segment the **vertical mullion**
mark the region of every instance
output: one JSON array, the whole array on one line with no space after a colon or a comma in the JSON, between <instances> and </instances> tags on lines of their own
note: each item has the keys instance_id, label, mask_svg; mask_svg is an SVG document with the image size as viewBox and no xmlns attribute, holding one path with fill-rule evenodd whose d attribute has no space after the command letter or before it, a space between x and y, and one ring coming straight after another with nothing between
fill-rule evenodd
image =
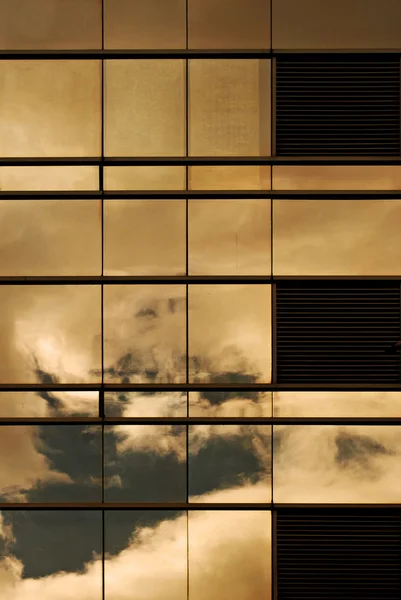
<instances>
[{"instance_id":1,"label":"vertical mullion","mask_svg":"<svg viewBox=\"0 0 401 600\"><path fill-rule=\"evenodd\" d=\"M189 154L189 63L188 55L185 60L185 152L187 158ZM186 287L186 383L189 384L189 312L188 308L189 296L189 287L187 282ZM186 522L186 590L187 600L189 600L189 512L187 509L186 514L187 519ZM186 201L186 276L190 275L189 274L189 201L187 195ZM189 503L189 427L187 423L186 428L186 502ZM189 18L189 0L186 0L186 49L188 52L189 42L189 33L188 28ZM189 188L189 167L187 163L185 168L186 192ZM187 403L187 408L186 413L189 418L189 392L187 391L186 395Z\"/></svg>"},{"instance_id":2,"label":"vertical mullion","mask_svg":"<svg viewBox=\"0 0 401 600\"><path fill-rule=\"evenodd\" d=\"M104 154L104 109L105 91L104 87L105 83L105 68L104 57L101 61L101 154L100 177L100 190L102 194L101 203L101 275L104 276ZM101 499L103 505L105 501L104 470L105 461L104 460L104 420L105 416L104 403L104 286L102 282L101 287L101 380L102 388L100 394L101 401L100 406L101 411L100 416L102 420L101 431L101 443L102 469L101 478L102 484ZM102 511L102 600L105 600L105 512L103 506ZM102 16L101 20L102 26L102 51L104 51L104 34L105 30L104 11L104 4L105 0L102 0L101 5Z\"/></svg>"}]
</instances>

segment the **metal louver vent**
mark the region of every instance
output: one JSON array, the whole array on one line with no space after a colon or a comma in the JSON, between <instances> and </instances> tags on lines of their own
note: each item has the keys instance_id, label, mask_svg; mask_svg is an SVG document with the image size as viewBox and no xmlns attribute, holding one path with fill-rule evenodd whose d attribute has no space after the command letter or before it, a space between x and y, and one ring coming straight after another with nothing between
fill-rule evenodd
<instances>
[{"instance_id":1,"label":"metal louver vent","mask_svg":"<svg viewBox=\"0 0 401 600\"><path fill-rule=\"evenodd\" d=\"M313 156L317 155L332 156L346 155L361 156L400 155L400 61L398 57L349 55L328 55L316 57L307 55L277 57L276 65L276 156Z\"/></svg>"},{"instance_id":2,"label":"metal louver vent","mask_svg":"<svg viewBox=\"0 0 401 600\"><path fill-rule=\"evenodd\" d=\"M395 600L401 598L401 514L353 513L342 512L337 514L328 513L310 514L291 512L291 514L277 514L277 600L351 600L362 598L366 600Z\"/></svg>"},{"instance_id":3,"label":"metal louver vent","mask_svg":"<svg viewBox=\"0 0 401 600\"><path fill-rule=\"evenodd\" d=\"M400 355L385 354L385 348L400 338L400 287L398 283L387 282L380 284L337 282L278 282L276 288L276 332L277 382L282 383L396 383L400 381Z\"/></svg>"}]
</instances>

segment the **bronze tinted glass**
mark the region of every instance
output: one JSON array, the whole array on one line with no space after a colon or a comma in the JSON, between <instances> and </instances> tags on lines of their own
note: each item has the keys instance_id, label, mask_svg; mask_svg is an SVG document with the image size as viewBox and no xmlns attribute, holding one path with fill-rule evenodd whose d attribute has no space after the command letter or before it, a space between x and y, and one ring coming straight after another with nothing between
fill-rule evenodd
<instances>
[{"instance_id":1,"label":"bronze tinted glass","mask_svg":"<svg viewBox=\"0 0 401 600\"><path fill-rule=\"evenodd\" d=\"M104 168L104 184L106 190L148 190L152 191L161 190L185 190L186 184L186 175L184 166L115 166Z\"/></svg>"},{"instance_id":2,"label":"bronze tinted glass","mask_svg":"<svg viewBox=\"0 0 401 600\"><path fill-rule=\"evenodd\" d=\"M269 190L271 187L271 180L270 167L262 166L240 166L231 166L210 165L206 166L190 166L188 169L188 184L190 190Z\"/></svg>"},{"instance_id":3,"label":"bronze tinted glass","mask_svg":"<svg viewBox=\"0 0 401 600\"><path fill-rule=\"evenodd\" d=\"M37 417L41 418L58 416L63 417L78 417L82 416L89 417L97 417L99 414L99 393L95 391L56 391L48 392L38 391L36 392L10 391L8 392L0 392L0 418L12 418Z\"/></svg>"},{"instance_id":4,"label":"bronze tinted glass","mask_svg":"<svg viewBox=\"0 0 401 600\"><path fill-rule=\"evenodd\" d=\"M160 392L146 391L144 392L108 392L105 396L105 415L112 417L120 417L124 418L129 417L187 417L187 394L184 392Z\"/></svg>"},{"instance_id":5,"label":"bronze tinted glass","mask_svg":"<svg viewBox=\"0 0 401 600\"><path fill-rule=\"evenodd\" d=\"M397 166L370 165L366 166L332 166L273 166L273 190L395 190L401 189L401 168Z\"/></svg>"},{"instance_id":6,"label":"bronze tinted glass","mask_svg":"<svg viewBox=\"0 0 401 600\"><path fill-rule=\"evenodd\" d=\"M257 417L272 417L272 392L238 391L223 392L219 391L199 391L199 392L189 392L189 417L214 417L219 418L230 417L244 418Z\"/></svg>"},{"instance_id":7,"label":"bronze tinted glass","mask_svg":"<svg viewBox=\"0 0 401 600\"><path fill-rule=\"evenodd\" d=\"M97 167L89 166L21 166L0 166L0 191L62 191L75 190L86 191L99 189L99 175Z\"/></svg>"}]
</instances>

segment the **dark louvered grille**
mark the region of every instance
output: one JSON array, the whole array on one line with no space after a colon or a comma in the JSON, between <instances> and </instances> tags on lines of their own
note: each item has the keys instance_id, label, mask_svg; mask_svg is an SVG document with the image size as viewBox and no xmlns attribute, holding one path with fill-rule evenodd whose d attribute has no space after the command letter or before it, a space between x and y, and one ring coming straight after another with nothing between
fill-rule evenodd
<instances>
[{"instance_id":1,"label":"dark louvered grille","mask_svg":"<svg viewBox=\"0 0 401 600\"><path fill-rule=\"evenodd\" d=\"M361 285L342 283L302 284L282 282L276 286L276 334L277 382L282 383L310 382L341 383L395 383L400 381L400 356L384 353L386 348L400 339L400 286L396 283L386 283L380 286L367 284Z\"/></svg>"},{"instance_id":2,"label":"dark louvered grille","mask_svg":"<svg viewBox=\"0 0 401 600\"><path fill-rule=\"evenodd\" d=\"M303 514L294 512L287 514L277 514L277 582L278 600L353 600L357 597L366 600L399 600L401 596L401 514L381 514L373 513L347 514L343 511L339 514Z\"/></svg>"},{"instance_id":3,"label":"dark louvered grille","mask_svg":"<svg viewBox=\"0 0 401 600\"><path fill-rule=\"evenodd\" d=\"M277 156L350 155L400 155L400 62L398 58L377 57L373 58L316 57L304 56L278 57L276 64L276 152Z\"/></svg>"}]
</instances>

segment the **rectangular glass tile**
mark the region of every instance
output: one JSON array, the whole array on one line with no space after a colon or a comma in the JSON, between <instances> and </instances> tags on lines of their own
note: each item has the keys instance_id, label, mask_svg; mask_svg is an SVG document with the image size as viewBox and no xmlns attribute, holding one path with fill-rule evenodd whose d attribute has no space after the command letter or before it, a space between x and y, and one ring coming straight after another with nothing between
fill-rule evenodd
<instances>
[{"instance_id":1,"label":"rectangular glass tile","mask_svg":"<svg viewBox=\"0 0 401 600\"><path fill-rule=\"evenodd\" d=\"M105 394L105 416L110 417L120 417L124 418L129 417L187 417L187 394L184 392L152 392L109 392Z\"/></svg>"},{"instance_id":2,"label":"rectangular glass tile","mask_svg":"<svg viewBox=\"0 0 401 600\"><path fill-rule=\"evenodd\" d=\"M190 199L188 203L189 265L189 275L271 275L270 205L270 200L237 199L233 200L226 200Z\"/></svg>"},{"instance_id":3,"label":"rectangular glass tile","mask_svg":"<svg viewBox=\"0 0 401 600\"><path fill-rule=\"evenodd\" d=\"M106 60L105 65L105 152L107 156L185 156L185 61L178 59L157 60L153 59L136 59L134 60Z\"/></svg>"},{"instance_id":4,"label":"rectangular glass tile","mask_svg":"<svg viewBox=\"0 0 401 600\"><path fill-rule=\"evenodd\" d=\"M186 502L186 426L160 425L128 425L106 426L104 436L104 448L105 502Z\"/></svg>"},{"instance_id":5,"label":"rectangular glass tile","mask_svg":"<svg viewBox=\"0 0 401 600\"><path fill-rule=\"evenodd\" d=\"M210 417L223 418L227 417L232 418L236 417L241 418L272 417L272 393L268 392L240 392L236 391L228 392L202 391L200 392L189 392L189 417Z\"/></svg>"},{"instance_id":6,"label":"rectangular glass tile","mask_svg":"<svg viewBox=\"0 0 401 600\"><path fill-rule=\"evenodd\" d=\"M98 200L16 200L0 200L0 276L58 276L101 275L101 244L102 202Z\"/></svg>"},{"instance_id":7,"label":"rectangular glass tile","mask_svg":"<svg viewBox=\"0 0 401 600\"><path fill-rule=\"evenodd\" d=\"M104 379L108 383L185 383L186 367L186 290L184 285L111 285L104 288L104 352L105 368Z\"/></svg>"},{"instance_id":8,"label":"rectangular glass tile","mask_svg":"<svg viewBox=\"0 0 401 600\"><path fill-rule=\"evenodd\" d=\"M64 191L73 190L84 191L99 190L99 178L98 167L90 166L27 166L23 167L13 166L2 166L0 169L0 191Z\"/></svg>"},{"instance_id":9,"label":"rectangular glass tile","mask_svg":"<svg viewBox=\"0 0 401 600\"><path fill-rule=\"evenodd\" d=\"M188 184L190 190L271 190L271 168L268 166L246 165L248 166L230 166L210 165L208 166L189 166L188 171L189 179Z\"/></svg>"},{"instance_id":10,"label":"rectangular glass tile","mask_svg":"<svg viewBox=\"0 0 401 600\"><path fill-rule=\"evenodd\" d=\"M55 416L66 417L74 416L95 417L99 417L99 393L92 391L45 391L29 392L14 391L10 392L0 392L0 418L38 417L42 418Z\"/></svg>"},{"instance_id":11,"label":"rectangular glass tile","mask_svg":"<svg viewBox=\"0 0 401 600\"><path fill-rule=\"evenodd\" d=\"M401 228L401 200L329 200L273 200L273 213L274 275L339 275L350 276L401 275L401 246L398 241Z\"/></svg>"},{"instance_id":12,"label":"rectangular glass tile","mask_svg":"<svg viewBox=\"0 0 401 600\"><path fill-rule=\"evenodd\" d=\"M324 166L273 166L273 190L280 190L395 190L401 190L401 166L383 166L379 165L359 166L342 165Z\"/></svg>"},{"instance_id":13,"label":"rectangular glass tile","mask_svg":"<svg viewBox=\"0 0 401 600\"><path fill-rule=\"evenodd\" d=\"M234 285L228 284L220 285L189 285L189 369L191 382L203 382L239 384L263 382L269 384L271 377L271 286L255 284L249 285Z\"/></svg>"},{"instance_id":14,"label":"rectangular glass tile","mask_svg":"<svg viewBox=\"0 0 401 600\"><path fill-rule=\"evenodd\" d=\"M104 167L104 180L105 190L121 190L125 191L146 190L154 191L158 190L162 191L179 190L185 190L186 186L186 179L185 166L114 166L114 167Z\"/></svg>"},{"instance_id":15,"label":"rectangular glass tile","mask_svg":"<svg viewBox=\"0 0 401 600\"><path fill-rule=\"evenodd\" d=\"M2 285L0 289L0 305L2 309L0 315L0 382L9 384L28 383L50 384L54 383L83 383L101 381L101 299L100 286L78 285L53 285L16 285L8 286Z\"/></svg>"},{"instance_id":16,"label":"rectangular glass tile","mask_svg":"<svg viewBox=\"0 0 401 600\"><path fill-rule=\"evenodd\" d=\"M270 61L253 59L194 59L189 61L189 155L194 156L270 156Z\"/></svg>"},{"instance_id":17,"label":"rectangular glass tile","mask_svg":"<svg viewBox=\"0 0 401 600\"><path fill-rule=\"evenodd\" d=\"M101 61L91 60L0 60L0 88L2 92L0 96L0 156L7 157L78 157L99 156L101 149Z\"/></svg>"},{"instance_id":18,"label":"rectangular glass tile","mask_svg":"<svg viewBox=\"0 0 401 600\"><path fill-rule=\"evenodd\" d=\"M185 275L186 269L186 200L134 200L104 200L104 275Z\"/></svg>"}]
</instances>

